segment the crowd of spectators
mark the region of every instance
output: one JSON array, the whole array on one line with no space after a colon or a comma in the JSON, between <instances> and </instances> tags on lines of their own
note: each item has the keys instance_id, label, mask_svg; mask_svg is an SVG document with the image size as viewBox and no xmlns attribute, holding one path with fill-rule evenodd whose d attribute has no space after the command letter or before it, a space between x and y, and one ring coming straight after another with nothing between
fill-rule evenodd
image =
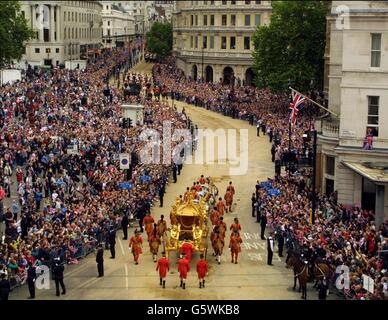
<instances>
[{"instance_id":1,"label":"crowd of spectators","mask_svg":"<svg viewBox=\"0 0 388 320\"><path fill-rule=\"evenodd\" d=\"M7 274L10 279L25 279L25 272L28 262L50 265L55 257L60 257L63 263L78 263L77 259L98 242L105 241L110 228L118 226L121 215L130 213L139 216L145 216L158 192L158 188L166 182L171 172L171 166L160 164L147 165L140 163L140 150L146 142L139 139L140 132L147 127L162 132L162 121L171 120L174 128L187 128L186 117L164 102L141 98L146 114L151 115L152 120L131 128L123 127L122 110L120 104L123 100L123 92L109 85L109 79L128 67L128 51L119 48L115 50L106 50L83 70L69 70L56 68L46 71L28 73L24 80L0 87L0 217L6 228L0 246L0 272ZM130 174L119 168L119 153L131 153L132 161ZM131 74L143 87L150 80L140 74ZM120 188L124 181L131 187Z\"/></svg>"}]
</instances>

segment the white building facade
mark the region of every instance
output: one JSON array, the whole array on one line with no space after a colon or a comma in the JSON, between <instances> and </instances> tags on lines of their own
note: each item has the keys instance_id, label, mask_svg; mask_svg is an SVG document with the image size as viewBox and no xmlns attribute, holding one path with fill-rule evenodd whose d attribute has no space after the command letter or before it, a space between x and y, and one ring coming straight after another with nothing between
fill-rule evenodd
<instances>
[{"instance_id":1,"label":"white building facade","mask_svg":"<svg viewBox=\"0 0 388 320\"><path fill-rule=\"evenodd\" d=\"M102 25L101 14L102 6L100 2L95 1L21 1L21 14L24 15L36 35L34 39L30 40L26 45L26 52L19 63L21 66L29 64L33 66L46 66L63 64L66 60L79 59L84 56L88 49L99 48L102 44Z\"/></svg>"},{"instance_id":2,"label":"white building facade","mask_svg":"<svg viewBox=\"0 0 388 320\"><path fill-rule=\"evenodd\" d=\"M112 47L121 46L130 41L135 37L135 19L133 15L123 7L116 1L101 1L102 7L103 7L102 12L103 40L105 47Z\"/></svg>"},{"instance_id":3,"label":"white building facade","mask_svg":"<svg viewBox=\"0 0 388 320\"><path fill-rule=\"evenodd\" d=\"M329 108L340 117L332 116L322 120L319 137L318 135L321 169L319 174L321 189L328 194L335 190L338 192L338 202L347 205L357 205L376 211L376 223L380 224L383 220L388 218L388 63L388 3L384 1L333 1L330 14L328 16L328 41L326 53L326 73L327 77L325 85L327 87ZM370 151L368 145L373 139L373 145ZM337 15L341 10L343 15Z\"/></svg>"},{"instance_id":4,"label":"white building facade","mask_svg":"<svg viewBox=\"0 0 388 320\"><path fill-rule=\"evenodd\" d=\"M173 45L173 53L177 58L178 67L182 69L186 75L195 79L201 78L208 82L219 82L230 83L234 80L249 85L253 82L253 60L252 56L253 46L253 36L258 26L270 24L271 1L228 1L177 1L173 17L174 40Z\"/></svg>"}]
</instances>

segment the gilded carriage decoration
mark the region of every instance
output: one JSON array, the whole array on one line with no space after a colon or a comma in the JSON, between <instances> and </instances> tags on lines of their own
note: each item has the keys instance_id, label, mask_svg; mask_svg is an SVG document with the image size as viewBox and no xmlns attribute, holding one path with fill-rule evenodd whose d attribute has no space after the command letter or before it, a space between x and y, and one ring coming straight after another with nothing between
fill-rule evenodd
<instances>
[{"instance_id":1,"label":"gilded carriage decoration","mask_svg":"<svg viewBox=\"0 0 388 320\"><path fill-rule=\"evenodd\" d=\"M187 201L183 202L178 198L175 205L172 208L170 216L171 224L170 236L167 240L166 247L166 251L178 251L186 241L192 245L194 252L206 253L208 231L207 224L207 213L206 204L204 199L197 200L193 197L189 195Z\"/></svg>"}]
</instances>

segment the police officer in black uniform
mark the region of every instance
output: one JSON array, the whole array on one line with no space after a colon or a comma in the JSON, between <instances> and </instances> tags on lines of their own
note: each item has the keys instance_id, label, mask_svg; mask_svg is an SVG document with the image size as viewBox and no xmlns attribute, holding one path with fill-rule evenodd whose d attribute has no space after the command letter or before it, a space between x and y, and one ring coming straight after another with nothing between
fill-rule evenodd
<instances>
[{"instance_id":1,"label":"police officer in black uniform","mask_svg":"<svg viewBox=\"0 0 388 320\"><path fill-rule=\"evenodd\" d=\"M174 163L172 167L172 170L174 183L177 183L177 174L178 168L176 164Z\"/></svg>"},{"instance_id":2,"label":"police officer in black uniform","mask_svg":"<svg viewBox=\"0 0 388 320\"><path fill-rule=\"evenodd\" d=\"M261 233L261 239L264 240L265 240L265 236L264 235L266 227L267 221L266 214L264 211L261 215L260 219Z\"/></svg>"},{"instance_id":3,"label":"police officer in black uniform","mask_svg":"<svg viewBox=\"0 0 388 320\"><path fill-rule=\"evenodd\" d=\"M159 189L159 193L158 196L159 194L160 203L160 207L163 207L163 202L165 191L165 184L163 181Z\"/></svg>"},{"instance_id":4,"label":"police officer in black uniform","mask_svg":"<svg viewBox=\"0 0 388 320\"><path fill-rule=\"evenodd\" d=\"M257 202L255 193L253 193L251 199L252 216L253 217L255 217L256 205L257 207Z\"/></svg>"},{"instance_id":5,"label":"police officer in black uniform","mask_svg":"<svg viewBox=\"0 0 388 320\"><path fill-rule=\"evenodd\" d=\"M284 238L284 234L283 230L279 229L276 234L276 237L278 245L278 253L279 257L283 257Z\"/></svg>"},{"instance_id":6,"label":"police officer in black uniform","mask_svg":"<svg viewBox=\"0 0 388 320\"><path fill-rule=\"evenodd\" d=\"M54 259L53 276L54 282L55 280L56 292L56 296L60 296L59 285L61 286L62 290L62 295L65 295L66 293L66 289L64 283L64 266L61 262L60 258L59 257Z\"/></svg>"},{"instance_id":7,"label":"police officer in black uniform","mask_svg":"<svg viewBox=\"0 0 388 320\"><path fill-rule=\"evenodd\" d=\"M103 266L104 261L103 256L104 252L103 247L100 243L98 246L96 257L96 260L98 273L98 277L103 277L104 275L104 264Z\"/></svg>"},{"instance_id":8,"label":"police officer in black uniform","mask_svg":"<svg viewBox=\"0 0 388 320\"><path fill-rule=\"evenodd\" d=\"M115 252L116 236L116 232L113 225L112 227L111 225L109 233L109 243L111 255L110 259L115 259Z\"/></svg>"},{"instance_id":9,"label":"police officer in black uniform","mask_svg":"<svg viewBox=\"0 0 388 320\"><path fill-rule=\"evenodd\" d=\"M37 275L36 274L36 267L32 265L32 262L28 262L27 276L27 280L28 288L30 295L29 299L34 299L35 297L35 283Z\"/></svg>"},{"instance_id":10,"label":"police officer in black uniform","mask_svg":"<svg viewBox=\"0 0 388 320\"><path fill-rule=\"evenodd\" d=\"M273 238L273 234L271 231L270 235L267 240L267 264L272 266L273 265L272 262L274 248L275 242Z\"/></svg>"},{"instance_id":11,"label":"police officer in black uniform","mask_svg":"<svg viewBox=\"0 0 388 320\"><path fill-rule=\"evenodd\" d=\"M123 232L124 235L123 240L127 240L128 236L128 227L129 223L128 214L124 214L121 222L121 225Z\"/></svg>"},{"instance_id":12,"label":"police officer in black uniform","mask_svg":"<svg viewBox=\"0 0 388 320\"><path fill-rule=\"evenodd\" d=\"M0 301L7 301L8 299L9 293L11 290L10 281L7 279L5 274L3 272L0 277Z\"/></svg>"}]
</instances>

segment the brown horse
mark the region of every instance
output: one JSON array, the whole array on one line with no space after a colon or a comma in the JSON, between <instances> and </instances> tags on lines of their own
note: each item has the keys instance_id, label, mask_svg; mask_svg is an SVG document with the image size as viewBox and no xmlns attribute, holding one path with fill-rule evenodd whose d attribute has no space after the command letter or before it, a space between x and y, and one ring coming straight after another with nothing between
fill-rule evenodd
<instances>
[{"instance_id":1,"label":"brown horse","mask_svg":"<svg viewBox=\"0 0 388 320\"><path fill-rule=\"evenodd\" d=\"M324 279L328 280L332 276L333 272L329 265L327 263L321 262L323 263L315 263L313 269L315 281L314 288L316 288L319 282L320 281Z\"/></svg>"},{"instance_id":2,"label":"brown horse","mask_svg":"<svg viewBox=\"0 0 388 320\"><path fill-rule=\"evenodd\" d=\"M299 291L303 290L302 291L302 296L301 298L305 300L307 299L307 285L309 278L308 263L305 262L300 259L297 255L290 253L289 253L286 259L287 268L288 268L292 267L294 272L294 285L293 290L295 290L296 286L296 280L298 277L299 285Z\"/></svg>"},{"instance_id":3,"label":"brown horse","mask_svg":"<svg viewBox=\"0 0 388 320\"><path fill-rule=\"evenodd\" d=\"M219 265L221 262L221 256L223 252L224 244L224 240L219 236L213 239L212 244L215 256L216 256L216 261L217 259Z\"/></svg>"}]
</instances>

